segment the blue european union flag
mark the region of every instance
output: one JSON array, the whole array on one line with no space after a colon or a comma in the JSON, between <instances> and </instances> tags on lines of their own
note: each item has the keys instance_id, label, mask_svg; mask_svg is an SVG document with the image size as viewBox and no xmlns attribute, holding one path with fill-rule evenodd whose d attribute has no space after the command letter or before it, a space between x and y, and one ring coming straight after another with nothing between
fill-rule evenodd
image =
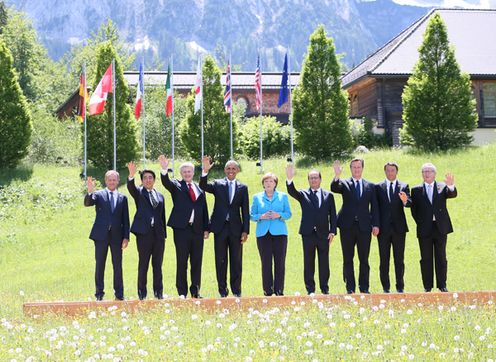
<instances>
[{"instance_id":1,"label":"blue european union flag","mask_svg":"<svg viewBox=\"0 0 496 362\"><path fill-rule=\"evenodd\" d=\"M286 52L284 63L280 90L278 102L278 106L279 108L283 105L288 101L289 92L288 85L288 56Z\"/></svg>"}]
</instances>

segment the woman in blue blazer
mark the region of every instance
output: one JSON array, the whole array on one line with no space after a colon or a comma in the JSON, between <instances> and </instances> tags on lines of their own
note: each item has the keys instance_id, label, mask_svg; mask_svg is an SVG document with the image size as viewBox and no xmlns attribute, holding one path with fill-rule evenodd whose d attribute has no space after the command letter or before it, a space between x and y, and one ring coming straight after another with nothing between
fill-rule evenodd
<instances>
[{"instance_id":1,"label":"woman in blue blazer","mask_svg":"<svg viewBox=\"0 0 496 362\"><path fill-rule=\"evenodd\" d=\"M276 175L272 173L266 173L262 179L262 184L264 191L254 195L250 214L251 220L257 222L256 230L257 244L261 260L263 285L264 295L269 296L275 293L277 295L283 295L284 288L285 268L285 263L287 247L287 227L285 221L292 217L287 194L280 192L276 190L278 179ZM274 277L272 269L272 259L274 259Z\"/></svg>"}]
</instances>

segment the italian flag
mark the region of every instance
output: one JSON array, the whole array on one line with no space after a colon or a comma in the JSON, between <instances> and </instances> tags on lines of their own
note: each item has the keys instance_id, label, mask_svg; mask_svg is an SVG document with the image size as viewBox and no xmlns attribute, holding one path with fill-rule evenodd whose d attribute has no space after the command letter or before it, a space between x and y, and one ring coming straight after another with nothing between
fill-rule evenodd
<instances>
[{"instance_id":1,"label":"italian flag","mask_svg":"<svg viewBox=\"0 0 496 362\"><path fill-rule=\"evenodd\" d=\"M172 75L171 73L170 64L169 63L168 69L166 83L165 87L166 89L166 116L169 117L173 112L173 91L171 83L171 79Z\"/></svg>"}]
</instances>

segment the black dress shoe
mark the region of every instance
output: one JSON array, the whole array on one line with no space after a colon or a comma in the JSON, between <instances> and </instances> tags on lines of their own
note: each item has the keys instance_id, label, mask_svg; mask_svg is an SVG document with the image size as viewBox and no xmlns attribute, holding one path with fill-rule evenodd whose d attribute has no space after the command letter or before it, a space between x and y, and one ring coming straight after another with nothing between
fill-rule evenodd
<instances>
[{"instance_id":1,"label":"black dress shoe","mask_svg":"<svg viewBox=\"0 0 496 362\"><path fill-rule=\"evenodd\" d=\"M124 297L122 296L115 296L115 300L122 301L124 301Z\"/></svg>"},{"instance_id":2,"label":"black dress shoe","mask_svg":"<svg viewBox=\"0 0 496 362\"><path fill-rule=\"evenodd\" d=\"M424 292L431 292L431 288L426 288L425 287Z\"/></svg>"},{"instance_id":3,"label":"black dress shoe","mask_svg":"<svg viewBox=\"0 0 496 362\"><path fill-rule=\"evenodd\" d=\"M387 294L391 292L390 291L389 289L384 289L383 292Z\"/></svg>"},{"instance_id":4,"label":"black dress shoe","mask_svg":"<svg viewBox=\"0 0 496 362\"><path fill-rule=\"evenodd\" d=\"M229 295L226 293L220 293L220 297L223 298L225 298Z\"/></svg>"},{"instance_id":5,"label":"black dress shoe","mask_svg":"<svg viewBox=\"0 0 496 362\"><path fill-rule=\"evenodd\" d=\"M234 293L234 295L233 293L234 297L240 298L241 297L241 293Z\"/></svg>"},{"instance_id":6,"label":"black dress shoe","mask_svg":"<svg viewBox=\"0 0 496 362\"><path fill-rule=\"evenodd\" d=\"M203 297L199 294L194 294L193 293L192 298L198 299L202 299Z\"/></svg>"},{"instance_id":7,"label":"black dress shoe","mask_svg":"<svg viewBox=\"0 0 496 362\"><path fill-rule=\"evenodd\" d=\"M329 291L327 290L323 291L322 292L323 295L328 295L329 293Z\"/></svg>"},{"instance_id":8,"label":"black dress shoe","mask_svg":"<svg viewBox=\"0 0 496 362\"><path fill-rule=\"evenodd\" d=\"M360 290L360 293L365 294L370 294L369 290Z\"/></svg>"},{"instance_id":9,"label":"black dress shoe","mask_svg":"<svg viewBox=\"0 0 496 362\"><path fill-rule=\"evenodd\" d=\"M155 298L159 300L165 299L163 297L163 294L161 293L155 293Z\"/></svg>"},{"instance_id":10,"label":"black dress shoe","mask_svg":"<svg viewBox=\"0 0 496 362\"><path fill-rule=\"evenodd\" d=\"M355 293L354 290L347 290L347 294L354 294Z\"/></svg>"},{"instance_id":11,"label":"black dress shoe","mask_svg":"<svg viewBox=\"0 0 496 362\"><path fill-rule=\"evenodd\" d=\"M441 287L443 288L439 288L440 292L448 292L448 289L445 287Z\"/></svg>"},{"instance_id":12,"label":"black dress shoe","mask_svg":"<svg viewBox=\"0 0 496 362\"><path fill-rule=\"evenodd\" d=\"M97 302L98 301L102 301L103 300L103 296L99 295L97 296L96 297Z\"/></svg>"},{"instance_id":13,"label":"black dress shoe","mask_svg":"<svg viewBox=\"0 0 496 362\"><path fill-rule=\"evenodd\" d=\"M277 296L284 296L283 291L276 291L275 294Z\"/></svg>"},{"instance_id":14,"label":"black dress shoe","mask_svg":"<svg viewBox=\"0 0 496 362\"><path fill-rule=\"evenodd\" d=\"M397 293L404 293L404 289L397 289Z\"/></svg>"}]
</instances>

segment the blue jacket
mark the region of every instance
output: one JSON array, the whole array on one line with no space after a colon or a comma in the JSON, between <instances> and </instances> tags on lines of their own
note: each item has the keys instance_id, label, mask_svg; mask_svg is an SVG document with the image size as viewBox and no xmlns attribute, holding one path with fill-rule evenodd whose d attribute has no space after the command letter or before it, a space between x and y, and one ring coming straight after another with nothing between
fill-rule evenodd
<instances>
[{"instance_id":1,"label":"blue jacket","mask_svg":"<svg viewBox=\"0 0 496 362\"><path fill-rule=\"evenodd\" d=\"M129 217L127 197L121 193L116 191L116 195L117 199L115 208L112 214L109 198L106 189L84 195L84 206L95 206L96 214L95 220L89 238L95 241L107 241L108 234L110 230L111 241L117 243L122 243L122 239L129 239L129 234L130 230L129 223Z\"/></svg>"},{"instance_id":2,"label":"blue jacket","mask_svg":"<svg viewBox=\"0 0 496 362\"><path fill-rule=\"evenodd\" d=\"M273 235L287 235L288 233L285 221L291 218L292 214L291 212L287 194L276 191L275 190L272 199L270 201L264 192L258 193L253 196L253 199L250 216L251 220L257 222L256 232L256 236L259 237L266 235L268 231ZM277 212L281 215L281 219L265 220L259 218L265 213L271 210Z\"/></svg>"}]
</instances>

